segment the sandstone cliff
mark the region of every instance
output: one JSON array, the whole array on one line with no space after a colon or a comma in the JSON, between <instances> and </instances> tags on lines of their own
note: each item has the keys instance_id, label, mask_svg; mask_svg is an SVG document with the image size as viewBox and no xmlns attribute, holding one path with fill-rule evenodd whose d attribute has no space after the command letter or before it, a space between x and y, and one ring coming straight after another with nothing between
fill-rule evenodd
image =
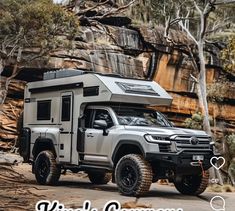
<instances>
[{"instance_id":1,"label":"sandstone cliff","mask_svg":"<svg viewBox=\"0 0 235 211\"><path fill-rule=\"evenodd\" d=\"M173 102L172 106L167 108L163 107L157 109L167 114L170 119L178 126L183 126L184 120L200 109L198 103L195 82L192 77L195 73L189 60L186 53L169 45L164 39L163 34L163 29L160 25L154 28L146 26L133 26L130 19L121 14L115 13L114 15L106 16L95 20L95 24L88 23L86 18L80 20L80 32L72 43L69 50L63 49L59 49L51 53L49 57L37 59L30 63L25 62L21 66L21 71L15 79L11 82L7 99L1 109L0 117L1 121L0 126L0 147L9 148L17 137L17 121L22 110L23 106L23 91L25 83L30 81L41 80L43 72L63 68L71 68L99 72L119 73L124 76L138 78L146 78L155 80L171 94L173 98ZM207 70L207 80L208 84L213 84L222 77L226 79L226 89L229 90L223 94L223 101L214 101L209 104L210 115L214 118L214 130L220 135L225 132L235 132L235 108L234 104L235 100L235 76L225 73L218 63L212 63L208 59ZM175 43L190 43L190 40L181 32L172 30L171 35ZM9 76L12 70L10 61L3 73L1 80L2 85L4 83L5 77ZM23 53L26 62L29 54L38 54L39 49L25 49ZM98 12L96 7L94 10L89 10L89 14L104 13L108 11L102 6Z\"/></svg>"}]
</instances>

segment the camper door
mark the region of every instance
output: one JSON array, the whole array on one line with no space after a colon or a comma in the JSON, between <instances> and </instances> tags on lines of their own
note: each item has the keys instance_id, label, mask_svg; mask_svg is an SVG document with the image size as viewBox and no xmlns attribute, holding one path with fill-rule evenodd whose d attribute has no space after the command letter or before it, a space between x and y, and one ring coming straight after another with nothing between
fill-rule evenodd
<instances>
[{"instance_id":1,"label":"camper door","mask_svg":"<svg viewBox=\"0 0 235 211\"><path fill-rule=\"evenodd\" d=\"M72 126L73 102L73 93L71 92L63 92L62 94L61 92L60 107L60 133L59 152L59 160L62 162L69 162L71 161L71 157L72 137Z\"/></svg>"}]
</instances>

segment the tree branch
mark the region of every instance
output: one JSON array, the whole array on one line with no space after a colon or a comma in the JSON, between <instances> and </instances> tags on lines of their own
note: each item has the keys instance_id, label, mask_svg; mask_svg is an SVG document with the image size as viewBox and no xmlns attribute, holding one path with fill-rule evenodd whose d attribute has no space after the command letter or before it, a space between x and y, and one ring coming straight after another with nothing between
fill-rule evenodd
<instances>
[{"instance_id":1,"label":"tree branch","mask_svg":"<svg viewBox=\"0 0 235 211\"><path fill-rule=\"evenodd\" d=\"M136 0L133 0L127 4L116 9L115 10L111 10L111 11L107 13L100 17L102 18L112 15L116 14L122 11L123 10L127 9L127 8L136 2Z\"/></svg>"},{"instance_id":2,"label":"tree branch","mask_svg":"<svg viewBox=\"0 0 235 211\"><path fill-rule=\"evenodd\" d=\"M227 22L221 25L219 24L212 28L211 30L205 31L205 35L207 35L218 31L219 30L226 28L224 27L229 27L227 26L231 23Z\"/></svg>"},{"instance_id":3,"label":"tree branch","mask_svg":"<svg viewBox=\"0 0 235 211\"><path fill-rule=\"evenodd\" d=\"M188 28L186 28L184 24L183 25L182 21L180 21L178 22L180 26L186 33L197 46L198 44L198 42L195 38L191 33Z\"/></svg>"},{"instance_id":4,"label":"tree branch","mask_svg":"<svg viewBox=\"0 0 235 211\"><path fill-rule=\"evenodd\" d=\"M106 4L110 1L108 0L105 1L100 3L98 3L94 6L80 11L77 13L75 14L78 15L79 15L79 16L84 14L92 10L93 10L98 7Z\"/></svg>"}]
</instances>

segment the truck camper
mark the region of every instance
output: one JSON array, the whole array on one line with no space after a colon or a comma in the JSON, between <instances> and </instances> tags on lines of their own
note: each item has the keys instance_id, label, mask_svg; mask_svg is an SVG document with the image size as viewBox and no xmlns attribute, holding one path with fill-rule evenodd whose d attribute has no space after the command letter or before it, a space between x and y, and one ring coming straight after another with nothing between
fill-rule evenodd
<instances>
[{"instance_id":1,"label":"truck camper","mask_svg":"<svg viewBox=\"0 0 235 211\"><path fill-rule=\"evenodd\" d=\"M85 171L93 184L106 184L111 180L116 183L121 194L136 196L143 195L149 190L151 183L161 179L167 179L174 184L178 191L184 194L197 195L202 193L206 189L209 175L207 170L211 167L210 160L213 155L213 143L210 137L204 131L176 128L159 112L149 108L149 106L160 105L169 106L173 98L158 84L152 81L126 78L118 75L87 72L76 70L60 70L45 73L42 81L28 83L25 89L23 126L20 141L20 153L25 161L32 164L32 171L35 175L37 182L43 185L55 185L58 181L62 170L70 170L74 172Z\"/></svg>"}]
</instances>

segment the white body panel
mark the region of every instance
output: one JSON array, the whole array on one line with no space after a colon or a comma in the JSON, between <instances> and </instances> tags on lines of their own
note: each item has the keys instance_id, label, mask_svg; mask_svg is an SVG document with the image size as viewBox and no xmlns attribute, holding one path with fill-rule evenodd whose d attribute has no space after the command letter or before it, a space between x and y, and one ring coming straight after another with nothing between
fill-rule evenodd
<instances>
[{"instance_id":1,"label":"white body panel","mask_svg":"<svg viewBox=\"0 0 235 211\"><path fill-rule=\"evenodd\" d=\"M25 91L24 122L24 127L31 129L31 144L30 159L34 160L32 151L35 141L39 138L43 138L52 139L57 156L57 162L78 165L80 160L77 145L78 118L82 116L86 103L99 102L108 103L112 102L152 105L170 105L172 99L163 88L156 83L151 81L139 80L105 76L97 74L85 74L77 76L33 82L27 84ZM94 129L88 129L85 134L92 133L94 137L85 137L85 154L84 158L88 161L98 160L102 162L111 162L111 156L112 150L121 138L125 138L126 134L122 128L110 129L109 136L105 137L102 135L102 131L95 132ZM38 120L38 101L50 101L51 110L50 111L50 118L45 120ZM63 96L71 96L70 121L61 121L62 107L62 102ZM98 93L89 95L88 89L88 96L84 96L84 91L87 87L94 91L93 87L97 87ZM137 141L142 141L137 133L133 131L133 138ZM151 149L156 151L156 147ZM118 135L119 131L122 134Z\"/></svg>"}]
</instances>

